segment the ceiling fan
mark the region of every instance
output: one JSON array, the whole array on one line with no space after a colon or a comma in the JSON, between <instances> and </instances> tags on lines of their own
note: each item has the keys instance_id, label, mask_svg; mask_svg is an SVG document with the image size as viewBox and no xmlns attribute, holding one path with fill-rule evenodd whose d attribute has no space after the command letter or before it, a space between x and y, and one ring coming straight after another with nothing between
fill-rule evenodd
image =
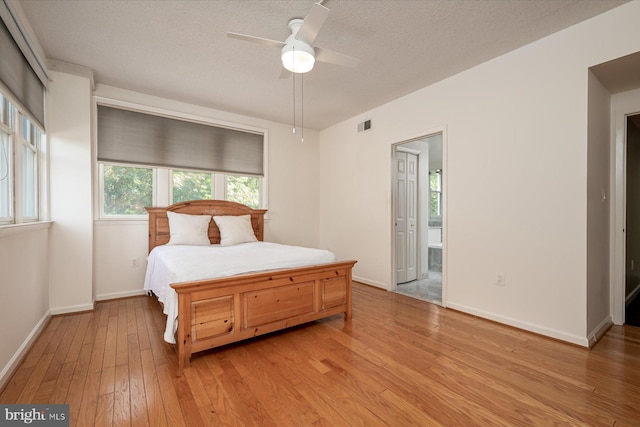
<instances>
[{"instance_id":1,"label":"ceiling fan","mask_svg":"<svg viewBox=\"0 0 640 427\"><path fill-rule=\"evenodd\" d=\"M257 43L281 49L281 58L284 68L288 71L295 73L306 73L313 68L315 61L330 63L344 66L353 67L357 66L360 60L352 57L312 45L329 14L329 9L319 3L315 3L305 19L292 19L288 25L291 33L285 41L280 41L231 32L227 33L228 37ZM281 77L287 77L289 74L283 70Z\"/></svg>"}]
</instances>

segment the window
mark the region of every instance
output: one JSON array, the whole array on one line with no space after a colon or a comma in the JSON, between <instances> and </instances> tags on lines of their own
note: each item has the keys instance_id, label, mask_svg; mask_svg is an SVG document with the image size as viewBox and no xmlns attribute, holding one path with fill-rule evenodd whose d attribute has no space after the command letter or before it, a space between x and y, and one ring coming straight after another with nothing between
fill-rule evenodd
<instances>
[{"instance_id":1,"label":"window","mask_svg":"<svg viewBox=\"0 0 640 427\"><path fill-rule=\"evenodd\" d=\"M226 175L226 200L237 202L248 206L254 209L258 209L260 206L260 180L258 177L246 176Z\"/></svg>"},{"instance_id":2,"label":"window","mask_svg":"<svg viewBox=\"0 0 640 427\"><path fill-rule=\"evenodd\" d=\"M264 177L265 133L251 130L244 130L216 124L183 119L168 112L159 115L138 111L133 105L128 109L98 104L97 109L97 154L100 189L99 194L99 218L132 217L145 215L144 206L164 206L190 200L216 199L233 201L258 209L264 203L262 194ZM146 170L144 184L139 170Z\"/></svg>"},{"instance_id":3,"label":"window","mask_svg":"<svg viewBox=\"0 0 640 427\"><path fill-rule=\"evenodd\" d=\"M232 175L217 173L178 171L172 171L171 175L172 187L171 197L172 203L177 203L190 200L222 199L243 204L255 209L259 209L261 200L260 193L261 178L250 176ZM224 192L216 189L215 182L224 182Z\"/></svg>"},{"instance_id":4,"label":"window","mask_svg":"<svg viewBox=\"0 0 640 427\"><path fill-rule=\"evenodd\" d=\"M203 200L212 198L212 182L213 182L211 173L192 172L180 171L172 171L172 203L177 203L190 200Z\"/></svg>"},{"instance_id":5,"label":"window","mask_svg":"<svg viewBox=\"0 0 640 427\"><path fill-rule=\"evenodd\" d=\"M172 204L190 200L222 199L240 203L256 209L260 208L262 199L261 195L262 177L234 175L212 172L201 172L139 166L113 164L100 162L99 167L100 194L101 200L100 217L104 219L116 218L133 219L146 215L145 207L151 206ZM168 177L168 180L156 177ZM153 200L158 200L157 205Z\"/></svg>"},{"instance_id":6,"label":"window","mask_svg":"<svg viewBox=\"0 0 640 427\"><path fill-rule=\"evenodd\" d=\"M146 214L145 207L153 205L153 169L149 168L108 165L101 165L102 198L103 204L102 212L104 216L121 216L142 215Z\"/></svg>"},{"instance_id":7,"label":"window","mask_svg":"<svg viewBox=\"0 0 640 427\"><path fill-rule=\"evenodd\" d=\"M442 216L442 170L440 169L429 171L430 187L430 196L431 200L430 209L430 216L435 217Z\"/></svg>"},{"instance_id":8,"label":"window","mask_svg":"<svg viewBox=\"0 0 640 427\"><path fill-rule=\"evenodd\" d=\"M11 221L12 215L11 203L12 197L12 172L11 168L12 162L12 153L10 139L10 135L6 129L0 128L0 222L6 222Z\"/></svg>"},{"instance_id":9,"label":"window","mask_svg":"<svg viewBox=\"0 0 640 427\"><path fill-rule=\"evenodd\" d=\"M31 222L39 220L39 210L38 206L39 194L39 156L44 133L6 97L0 94L0 224Z\"/></svg>"},{"instance_id":10,"label":"window","mask_svg":"<svg viewBox=\"0 0 640 427\"><path fill-rule=\"evenodd\" d=\"M21 150L22 164L22 219L37 220L38 216L38 170L37 166L38 162L38 151L41 133L39 129L32 124L26 116L22 116L22 136L20 143L22 146Z\"/></svg>"}]
</instances>

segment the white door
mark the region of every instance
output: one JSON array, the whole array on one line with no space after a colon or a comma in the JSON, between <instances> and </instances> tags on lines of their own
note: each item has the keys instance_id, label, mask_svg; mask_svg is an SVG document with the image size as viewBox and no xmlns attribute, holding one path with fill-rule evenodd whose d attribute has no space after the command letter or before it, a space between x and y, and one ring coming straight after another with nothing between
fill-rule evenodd
<instances>
[{"instance_id":1,"label":"white door","mask_svg":"<svg viewBox=\"0 0 640 427\"><path fill-rule=\"evenodd\" d=\"M417 173L418 165L418 157L414 154L407 154L407 184L406 199L407 248L407 281L417 280L417 210L417 191L418 177Z\"/></svg>"},{"instance_id":2,"label":"white door","mask_svg":"<svg viewBox=\"0 0 640 427\"><path fill-rule=\"evenodd\" d=\"M396 203L395 221L396 227L396 283L403 283L417 279L417 194L417 185L418 181L417 170L417 155L399 150L396 153L395 171Z\"/></svg>"}]
</instances>

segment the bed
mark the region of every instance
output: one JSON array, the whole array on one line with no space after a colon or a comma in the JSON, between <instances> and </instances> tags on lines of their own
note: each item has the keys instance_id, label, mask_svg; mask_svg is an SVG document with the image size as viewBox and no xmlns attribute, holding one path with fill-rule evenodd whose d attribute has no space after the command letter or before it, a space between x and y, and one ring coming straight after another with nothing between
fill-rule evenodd
<instances>
[{"instance_id":1,"label":"bed","mask_svg":"<svg viewBox=\"0 0 640 427\"><path fill-rule=\"evenodd\" d=\"M345 320L351 319L352 269L356 261L336 261L333 257L330 262L322 261L318 264L264 270L262 263L255 268L260 271L237 274L214 278L202 277L170 283L164 292L178 296L175 302L165 296L163 309L170 321L174 315L177 322L175 338L178 355L178 376L188 367L192 354L279 330L343 313ZM218 200L199 200L175 204L165 208L153 207L146 208L149 215L149 240L150 266L154 247L160 247L157 252L161 252L170 240L169 218L208 215L216 219L208 221L206 233L212 249L217 249L226 238L226 225L219 227L216 221L246 218L257 242L264 242L264 216L267 210L257 210L237 203ZM164 341L172 342L172 332L168 322ZM252 243L242 243L235 248L250 247ZM149 278L148 266L145 289Z\"/></svg>"}]
</instances>

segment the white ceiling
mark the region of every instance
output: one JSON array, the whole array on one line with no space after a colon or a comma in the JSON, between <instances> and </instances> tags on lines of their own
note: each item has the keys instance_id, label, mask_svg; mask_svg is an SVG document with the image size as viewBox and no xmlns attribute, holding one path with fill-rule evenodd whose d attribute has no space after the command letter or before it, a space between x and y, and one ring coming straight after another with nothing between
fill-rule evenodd
<instances>
[{"instance_id":1,"label":"white ceiling","mask_svg":"<svg viewBox=\"0 0 640 427\"><path fill-rule=\"evenodd\" d=\"M228 30L283 41L289 34L287 24L290 19L305 16L312 6L312 0L155 1L63 0L20 0L20 4L47 57L91 68L95 73L96 82L203 106L284 123L292 123L292 79L279 79L281 68L279 50L226 37ZM360 65L353 69L320 63L304 77L304 126L320 130L479 64L625 3L618 0L417 0L326 0L322 3L332 11L314 44L361 59Z\"/></svg>"}]
</instances>

